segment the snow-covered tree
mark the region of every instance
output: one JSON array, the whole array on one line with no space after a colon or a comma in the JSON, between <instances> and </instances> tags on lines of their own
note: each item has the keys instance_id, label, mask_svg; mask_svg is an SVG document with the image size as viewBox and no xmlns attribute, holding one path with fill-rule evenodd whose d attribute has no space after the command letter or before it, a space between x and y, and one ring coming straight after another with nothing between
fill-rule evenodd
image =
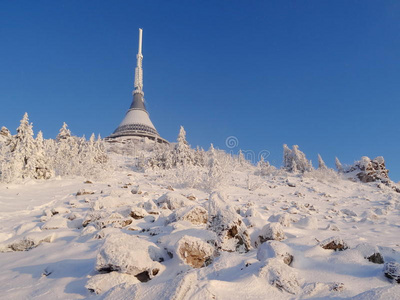
<instances>
[{"instance_id":1,"label":"snow-covered tree","mask_svg":"<svg viewBox=\"0 0 400 300\"><path fill-rule=\"evenodd\" d=\"M185 131L183 126L181 126L177 140L177 143L175 147L175 164L176 166L180 166L189 164L193 164L193 157L192 150L186 140L186 131Z\"/></svg>"},{"instance_id":2,"label":"snow-covered tree","mask_svg":"<svg viewBox=\"0 0 400 300\"><path fill-rule=\"evenodd\" d=\"M219 161L217 157L217 152L213 146L213 144L211 144L209 151L210 158L209 163L209 168L206 181L207 183L207 187L211 190L212 190L222 185L224 178L224 174L221 166Z\"/></svg>"},{"instance_id":3,"label":"snow-covered tree","mask_svg":"<svg viewBox=\"0 0 400 300\"><path fill-rule=\"evenodd\" d=\"M318 154L318 169L327 169L327 167L320 154Z\"/></svg>"},{"instance_id":4,"label":"snow-covered tree","mask_svg":"<svg viewBox=\"0 0 400 300\"><path fill-rule=\"evenodd\" d=\"M0 143L2 143L8 146L10 144L12 140L12 136L10 132L7 128L3 126L0 130Z\"/></svg>"},{"instance_id":5,"label":"snow-covered tree","mask_svg":"<svg viewBox=\"0 0 400 300\"><path fill-rule=\"evenodd\" d=\"M303 173L307 171L311 171L312 170L312 166L311 162L307 160L305 154L298 149L298 145L294 145L291 150L285 143L283 146L283 165L286 170L290 172L299 172Z\"/></svg>"},{"instance_id":6,"label":"snow-covered tree","mask_svg":"<svg viewBox=\"0 0 400 300\"><path fill-rule=\"evenodd\" d=\"M341 163L337 157L335 157L335 165L338 172L343 172L343 167Z\"/></svg>"},{"instance_id":7,"label":"snow-covered tree","mask_svg":"<svg viewBox=\"0 0 400 300\"><path fill-rule=\"evenodd\" d=\"M59 142L61 140L70 138L72 135L71 136L71 132L68 128L68 125L64 122L62 127L59 131L59 133L56 138L57 141Z\"/></svg>"}]
</instances>

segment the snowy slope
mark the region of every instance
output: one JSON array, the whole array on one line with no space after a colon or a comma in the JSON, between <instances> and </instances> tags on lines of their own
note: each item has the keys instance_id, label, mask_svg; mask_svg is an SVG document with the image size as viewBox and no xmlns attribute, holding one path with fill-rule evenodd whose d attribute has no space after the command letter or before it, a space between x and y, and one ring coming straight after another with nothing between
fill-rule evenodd
<instances>
[{"instance_id":1,"label":"snowy slope","mask_svg":"<svg viewBox=\"0 0 400 300\"><path fill-rule=\"evenodd\" d=\"M400 286L384 276L384 264L373 263L366 258L379 252L385 262L400 262L400 195L389 188L378 188L376 183L362 183L331 175L324 176L315 171L302 175L283 172L257 177L249 166L228 174L225 185L212 191L198 188L186 188L176 182L176 170L138 172L125 157L114 154L113 160L122 166L103 180L84 183L91 178L53 179L45 181L28 181L20 185L0 184L0 298L5 299L274 299L314 298L398 299ZM329 250L321 247L331 241L343 241L349 249L342 251Z\"/></svg>"}]
</instances>

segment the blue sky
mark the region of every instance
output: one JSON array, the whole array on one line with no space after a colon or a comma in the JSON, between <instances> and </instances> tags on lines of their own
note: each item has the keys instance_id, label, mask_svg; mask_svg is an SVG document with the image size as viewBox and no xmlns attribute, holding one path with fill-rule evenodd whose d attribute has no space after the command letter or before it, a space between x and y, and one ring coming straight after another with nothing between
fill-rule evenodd
<instances>
[{"instance_id":1,"label":"blue sky","mask_svg":"<svg viewBox=\"0 0 400 300\"><path fill-rule=\"evenodd\" d=\"M5 126L14 132L24 112L28 112L36 132L42 130L46 138L55 137L64 120L75 135L89 135L93 132L106 136L118 126L130 104L137 48L138 27L144 28L144 90L151 119L162 136L171 141L175 140L180 126L185 126L190 144L208 148L211 143L226 150L225 139L230 136L236 136L240 144L233 151L241 149L257 152L265 149L271 153L267 160L279 167L282 161L282 144L297 144L316 165L318 152L328 165L333 166L335 156L348 165L362 156L384 156L392 179L400 181L400 83L400 1L74 1L65 1L0 1L0 126Z\"/></svg>"}]
</instances>

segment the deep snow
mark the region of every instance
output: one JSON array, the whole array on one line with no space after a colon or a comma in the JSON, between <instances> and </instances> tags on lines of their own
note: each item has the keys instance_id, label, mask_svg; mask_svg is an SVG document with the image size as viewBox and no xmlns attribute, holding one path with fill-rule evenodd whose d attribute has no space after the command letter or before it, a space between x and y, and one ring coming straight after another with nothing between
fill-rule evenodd
<instances>
[{"instance_id":1,"label":"deep snow","mask_svg":"<svg viewBox=\"0 0 400 300\"><path fill-rule=\"evenodd\" d=\"M341 177L321 177L312 172L304 175L283 172L257 178L260 186L249 190L247 180L250 169L237 170L229 174L226 185L213 191L182 187L173 180L174 169L167 171L138 171L114 153L114 160L123 166L101 182L88 178L54 179L43 181L30 180L18 185L0 183L0 299L270 299L306 299L310 298L399 299L400 286L384 276L384 265L371 262L366 258L376 252L381 254L385 262L400 262L400 195L389 188L377 187L376 183L362 183ZM323 241L331 238L344 241L349 249L337 252L321 248ZM189 262L200 262L189 253L193 247L199 250L197 255L207 255L202 268L193 268ZM276 241L267 242L268 236L273 236L273 230L284 231ZM223 231L225 226L237 226L235 233ZM237 246L238 241L230 238L241 234L241 245ZM251 249L246 253L246 233ZM13 251L17 247L27 247L28 251ZM77 192L84 189L88 194L76 196ZM285 259L285 254L291 254L293 261ZM94 183L83 183L88 179Z\"/></svg>"}]
</instances>

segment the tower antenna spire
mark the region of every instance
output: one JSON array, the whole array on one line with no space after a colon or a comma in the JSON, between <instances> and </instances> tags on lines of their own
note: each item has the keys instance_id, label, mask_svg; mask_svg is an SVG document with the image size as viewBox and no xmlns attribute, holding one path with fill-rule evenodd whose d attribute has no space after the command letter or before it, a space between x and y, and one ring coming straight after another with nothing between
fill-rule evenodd
<instances>
[{"instance_id":1,"label":"tower antenna spire","mask_svg":"<svg viewBox=\"0 0 400 300\"><path fill-rule=\"evenodd\" d=\"M135 94L139 94L144 95L143 88L143 74L142 63L143 59L142 50L142 34L143 30L139 27L139 41L137 59L137 65L135 69L135 75L134 88L133 95Z\"/></svg>"}]
</instances>

